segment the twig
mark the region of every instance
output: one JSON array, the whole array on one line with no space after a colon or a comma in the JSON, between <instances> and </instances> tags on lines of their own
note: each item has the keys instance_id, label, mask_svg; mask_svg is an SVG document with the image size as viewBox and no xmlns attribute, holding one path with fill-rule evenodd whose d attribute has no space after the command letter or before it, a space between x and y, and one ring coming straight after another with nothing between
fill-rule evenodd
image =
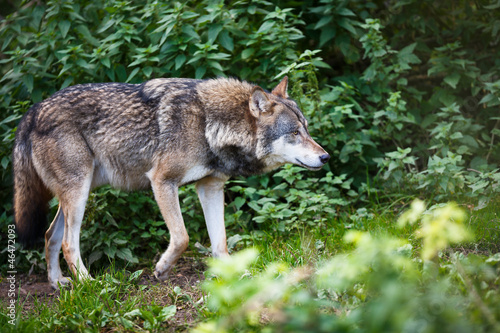
<instances>
[{"instance_id":1,"label":"twig","mask_svg":"<svg viewBox=\"0 0 500 333\"><path fill-rule=\"evenodd\" d=\"M490 155L492 151L493 146L495 137L495 135L493 132L492 135L490 143L490 148L486 157L486 161L488 162ZM500 119L497 119L496 123L494 127L494 129L496 129L500 121Z\"/></svg>"},{"instance_id":2,"label":"twig","mask_svg":"<svg viewBox=\"0 0 500 333\"><path fill-rule=\"evenodd\" d=\"M470 171L475 172L479 174L482 174L482 172L471 168L468 168L467 171Z\"/></svg>"}]
</instances>

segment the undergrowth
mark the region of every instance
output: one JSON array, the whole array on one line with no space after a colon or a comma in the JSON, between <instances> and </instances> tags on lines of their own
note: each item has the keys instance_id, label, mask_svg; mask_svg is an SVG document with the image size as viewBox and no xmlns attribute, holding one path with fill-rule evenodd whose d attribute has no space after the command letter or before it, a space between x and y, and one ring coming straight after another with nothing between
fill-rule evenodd
<instances>
[{"instance_id":1,"label":"undergrowth","mask_svg":"<svg viewBox=\"0 0 500 333\"><path fill-rule=\"evenodd\" d=\"M276 230L266 233L255 231L236 242L233 256L225 261L208 259L209 269L198 273L197 282L181 286L170 283L160 284L150 280L146 283L141 279L151 274L149 269L129 270L134 267L140 268L141 264L133 264L128 268L116 268L113 264L104 271L94 272L95 280L76 282L71 288L63 288L58 297L48 304L42 299L34 301L27 312L23 310L23 296L17 302L19 316L15 326L10 325L6 314L0 314L0 329L4 332L52 332L63 331L94 332L111 329L121 331L176 331L193 330L198 332L251 331L281 331L328 332L342 328L346 331L399 331L406 330L484 332L498 330L500 314L500 298L498 294L498 273L500 273L498 211L495 204L478 213L455 205L435 205L427 209L422 202L416 202L402 214L387 213L383 215L369 214L355 220L339 218L330 227L297 229L285 235ZM205 261L206 255L200 251L197 261Z\"/></svg>"},{"instance_id":2,"label":"undergrowth","mask_svg":"<svg viewBox=\"0 0 500 333\"><path fill-rule=\"evenodd\" d=\"M289 91L307 117L311 135L333 156L323 170L315 174L290 165L265 176L232 179L226 186L226 222L230 252L238 253L247 248L257 248L226 263L212 262L205 287L191 286L190 291L137 283L151 270L168 243L168 232L151 192L124 193L104 186L92 192L88 202L81 236L82 256L96 279L66 289L47 306L40 300L11 327L4 313L0 314L1 331L127 331L202 330L281 331L498 331L498 258L500 235L498 212L500 137L498 110L500 103L499 59L500 3L419 0L395 1L279 1L279 5L263 0L161 2L152 0L141 3L112 0L68 0L60 1L11 1L12 13L0 21L0 206L0 239L5 243L12 217L12 147L18 121L31 105L72 84L109 81L138 83L156 77L198 77L233 76L270 88L285 75L289 75ZM193 185L180 189L182 211L191 240L189 251L202 259L210 250L203 216ZM16 269L29 274L46 274L43 251L16 248ZM412 210L425 214L415 223L395 223L416 197L424 200L432 207L414 206ZM434 213L447 207L449 212L462 212L433 225ZM193 319L186 325L176 316L187 308ZM7 247L0 258L2 272L8 271ZM446 233L447 221L461 220L460 226ZM49 218L53 217L58 203L53 199ZM444 206L453 199L459 206ZM454 243L458 234L463 236L461 243ZM170 301L157 301L167 294ZM116 269L104 271L112 263Z\"/></svg>"}]
</instances>

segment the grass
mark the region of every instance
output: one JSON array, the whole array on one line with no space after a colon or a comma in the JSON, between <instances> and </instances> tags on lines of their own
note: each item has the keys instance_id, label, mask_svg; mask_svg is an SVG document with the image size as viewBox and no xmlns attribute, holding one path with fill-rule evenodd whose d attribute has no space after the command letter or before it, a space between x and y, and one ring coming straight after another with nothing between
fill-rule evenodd
<instances>
[{"instance_id":1,"label":"grass","mask_svg":"<svg viewBox=\"0 0 500 333\"><path fill-rule=\"evenodd\" d=\"M128 331L172 332L188 330L200 322L213 319L217 316L207 308L205 300L207 295L202 289L200 281L204 280L204 256L191 253L191 257L182 259L170 282L161 284L153 280L148 267L145 271L130 269L115 269L113 264L94 274L95 280L75 283L72 288L64 288L47 302L47 298L34 295L31 299L19 297L17 304L17 314L22 313L17 319L15 328L9 324L6 313L0 313L0 332L79 332ZM381 214L370 214L352 218L346 217L330 221L328 226L321 228L310 227L300 230L292 230L288 233L255 233L238 244L236 250L240 250L251 245L256 247L260 254L257 261L252 267L252 274L257 274L267 268L271 262L282 262L291 267L313 267L337 254L347 252L353 249L353 245L342 241L347 230L357 230L366 231L373 235L388 235L409 240L417 256L422 242L413 235L417 226L396 227L397 212L392 211ZM499 204L497 200L481 211L470 211L466 226L475 236L475 241L453 247L451 251L489 255L500 252ZM2 299L2 308L6 309L8 300Z\"/></svg>"},{"instance_id":2,"label":"grass","mask_svg":"<svg viewBox=\"0 0 500 333\"><path fill-rule=\"evenodd\" d=\"M8 318L3 314L0 318L0 332L56 332L60 331L83 332L97 332L110 329L117 331L164 331L172 328L176 331L186 329L199 315L200 307L197 303L203 294L197 283L185 283L180 287L171 283L160 284L144 277L145 273L141 270L132 272L124 270L116 270L112 267L108 271L96 274L94 280L80 281L69 287L61 288L53 302L48 304L37 296L33 296L32 303L28 309L24 308L23 302L19 299L17 313L23 313L18 317L17 326L13 327L7 323Z\"/></svg>"}]
</instances>

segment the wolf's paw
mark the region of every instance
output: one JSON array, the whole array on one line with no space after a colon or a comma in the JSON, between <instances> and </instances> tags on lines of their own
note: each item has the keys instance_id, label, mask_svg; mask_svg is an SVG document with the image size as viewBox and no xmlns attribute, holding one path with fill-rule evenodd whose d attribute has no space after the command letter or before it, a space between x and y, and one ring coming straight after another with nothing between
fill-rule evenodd
<instances>
[{"instance_id":1,"label":"wolf's paw","mask_svg":"<svg viewBox=\"0 0 500 333\"><path fill-rule=\"evenodd\" d=\"M157 271L159 270L155 270L154 273L155 278L160 281L163 282L167 280L169 275L169 270L168 270L161 272Z\"/></svg>"},{"instance_id":2,"label":"wolf's paw","mask_svg":"<svg viewBox=\"0 0 500 333\"><path fill-rule=\"evenodd\" d=\"M71 279L67 277L61 276L56 280L50 281L49 281L51 286L54 290L58 290L60 285L61 286L64 287L70 284L71 283Z\"/></svg>"}]
</instances>

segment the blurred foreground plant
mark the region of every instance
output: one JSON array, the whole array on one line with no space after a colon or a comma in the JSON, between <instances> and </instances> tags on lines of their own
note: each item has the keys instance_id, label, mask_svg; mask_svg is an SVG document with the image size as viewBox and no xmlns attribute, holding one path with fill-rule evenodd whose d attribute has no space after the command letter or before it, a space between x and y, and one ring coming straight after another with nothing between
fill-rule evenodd
<instances>
[{"instance_id":1,"label":"blurred foreground plant","mask_svg":"<svg viewBox=\"0 0 500 333\"><path fill-rule=\"evenodd\" d=\"M486 332L499 329L500 299L498 292L499 255L484 257L453 254L453 260L439 267L438 261L428 261L451 244L471 239L462 222L465 218L464 212L454 204L449 204L426 211L423 201L415 201L411 209L399 219L399 224L421 222L421 228L416 231L416 235L423 239L421 256L424 260L413 258L412 247L407 241L387 236L375 237L367 233L352 231L346 234L344 241L354 245L354 251L337 255L315 268L307 267L291 269L284 263L271 263L263 273L252 272L252 263L257 259L258 253L255 249L248 249L228 258L210 261L209 278L204 284L204 288L209 294L207 307L218 315L217 319L200 324L194 332L227 332L237 330L259 332L289 331L300 332L403 332Z\"/></svg>"}]
</instances>

